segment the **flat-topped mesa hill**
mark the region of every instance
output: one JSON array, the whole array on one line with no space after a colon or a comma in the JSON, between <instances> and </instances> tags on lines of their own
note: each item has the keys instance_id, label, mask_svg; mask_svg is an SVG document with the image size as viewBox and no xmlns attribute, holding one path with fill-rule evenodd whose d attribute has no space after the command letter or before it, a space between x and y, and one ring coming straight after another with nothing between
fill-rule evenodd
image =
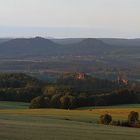
<instances>
[{"instance_id":1,"label":"flat-topped mesa hill","mask_svg":"<svg viewBox=\"0 0 140 140\"><path fill-rule=\"evenodd\" d=\"M95 82L101 80L99 81L103 81L106 79L102 79L96 78L86 73L82 72L79 72L75 73L68 73L64 74L57 79L61 81L62 79L62 81L65 80L63 81L71 80L76 81L79 82L77 81L90 82Z\"/></svg>"},{"instance_id":2,"label":"flat-topped mesa hill","mask_svg":"<svg viewBox=\"0 0 140 140\"><path fill-rule=\"evenodd\" d=\"M87 55L98 54L96 55L102 54L109 49L110 49L110 46L106 44L102 41L97 39L85 39L78 43L61 45L54 42L48 39L43 38L39 37L35 37L37 38L25 38L13 39L6 42L0 44L0 57L5 58L12 58L27 57L25 58L32 57L41 57L52 56L71 55Z\"/></svg>"},{"instance_id":3,"label":"flat-topped mesa hill","mask_svg":"<svg viewBox=\"0 0 140 140\"><path fill-rule=\"evenodd\" d=\"M61 79L65 79L64 80L68 79L79 80L79 81L82 80L80 81L84 80L93 79L93 77L91 77L87 74L82 72L80 73L69 73L62 75L63 76L59 78Z\"/></svg>"},{"instance_id":4,"label":"flat-topped mesa hill","mask_svg":"<svg viewBox=\"0 0 140 140\"><path fill-rule=\"evenodd\" d=\"M92 90L92 92L95 88L97 90L106 89L111 89L118 88L118 86L119 86L117 82L113 81L111 81L104 79L99 79L91 76L85 73L68 73L63 75L57 80L57 84L60 85L65 85L70 86L74 88L78 91L80 90L81 91L87 91Z\"/></svg>"}]
</instances>

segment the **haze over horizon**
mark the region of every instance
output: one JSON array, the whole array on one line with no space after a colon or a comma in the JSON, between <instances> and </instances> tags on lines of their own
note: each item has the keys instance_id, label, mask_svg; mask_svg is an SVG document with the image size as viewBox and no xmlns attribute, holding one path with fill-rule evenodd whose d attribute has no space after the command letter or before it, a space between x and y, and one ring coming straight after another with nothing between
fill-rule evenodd
<instances>
[{"instance_id":1,"label":"haze over horizon","mask_svg":"<svg viewBox=\"0 0 140 140\"><path fill-rule=\"evenodd\" d=\"M42 0L42 2L39 0L0 0L0 20L1 18L0 27L0 37L25 37L40 36L44 37L67 38L82 38L86 37L107 38L140 38L140 16L139 18L140 10L140 0L116 0L118 1L110 0Z\"/></svg>"}]
</instances>

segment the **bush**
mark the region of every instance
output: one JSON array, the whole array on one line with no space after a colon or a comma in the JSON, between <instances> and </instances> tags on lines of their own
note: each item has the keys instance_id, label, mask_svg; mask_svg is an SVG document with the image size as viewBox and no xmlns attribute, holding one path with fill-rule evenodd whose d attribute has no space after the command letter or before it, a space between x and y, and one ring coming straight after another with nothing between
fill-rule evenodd
<instances>
[{"instance_id":1,"label":"bush","mask_svg":"<svg viewBox=\"0 0 140 140\"><path fill-rule=\"evenodd\" d=\"M120 120L116 121L112 121L111 124L112 125L116 126L120 126L120 122L121 124Z\"/></svg>"},{"instance_id":2,"label":"bush","mask_svg":"<svg viewBox=\"0 0 140 140\"><path fill-rule=\"evenodd\" d=\"M138 124L132 124L131 126L135 128L140 128L140 122L136 123Z\"/></svg>"},{"instance_id":3,"label":"bush","mask_svg":"<svg viewBox=\"0 0 140 140\"><path fill-rule=\"evenodd\" d=\"M110 124L112 120L112 116L108 114L104 114L106 115L101 115L100 118L100 123L102 124L109 125Z\"/></svg>"},{"instance_id":4,"label":"bush","mask_svg":"<svg viewBox=\"0 0 140 140\"><path fill-rule=\"evenodd\" d=\"M130 125L129 121L121 121L120 124L120 126L129 127L130 127Z\"/></svg>"},{"instance_id":5,"label":"bush","mask_svg":"<svg viewBox=\"0 0 140 140\"><path fill-rule=\"evenodd\" d=\"M138 122L139 118L139 113L134 111L130 112L130 114L128 116L128 120L130 124L134 124Z\"/></svg>"},{"instance_id":6,"label":"bush","mask_svg":"<svg viewBox=\"0 0 140 140\"><path fill-rule=\"evenodd\" d=\"M114 126L119 126L126 127L130 127L131 126L128 120L123 121L117 120L119 121L112 121L110 124Z\"/></svg>"}]
</instances>

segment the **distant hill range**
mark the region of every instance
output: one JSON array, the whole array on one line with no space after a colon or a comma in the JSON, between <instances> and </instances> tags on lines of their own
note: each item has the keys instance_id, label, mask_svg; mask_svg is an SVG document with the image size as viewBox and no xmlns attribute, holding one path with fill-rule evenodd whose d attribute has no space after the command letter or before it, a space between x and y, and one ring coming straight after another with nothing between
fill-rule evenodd
<instances>
[{"instance_id":1,"label":"distant hill range","mask_svg":"<svg viewBox=\"0 0 140 140\"><path fill-rule=\"evenodd\" d=\"M33 38L25 39L26 38L7 40L9 41L5 41L2 43L0 43L0 57L3 58L21 58L25 57L27 58L38 57L36 58L43 57L51 56L74 55L102 55L106 52L104 51L109 51L111 48L111 46L98 39L85 39L81 41L76 43L68 44L63 45L55 42L51 40L39 37L35 37L37 38Z\"/></svg>"},{"instance_id":2,"label":"distant hill range","mask_svg":"<svg viewBox=\"0 0 140 140\"><path fill-rule=\"evenodd\" d=\"M12 39L10 38L0 38L0 43L3 43L8 41Z\"/></svg>"},{"instance_id":3,"label":"distant hill range","mask_svg":"<svg viewBox=\"0 0 140 140\"><path fill-rule=\"evenodd\" d=\"M106 43L110 45L121 46L132 46L130 47L135 46L140 46L140 39L139 38L137 39L130 39L116 38L99 38L97 39L104 41L102 42ZM69 44L78 43L85 39L86 38L68 38L64 39L52 39L52 41L56 42L54 43L63 44Z\"/></svg>"},{"instance_id":4,"label":"distant hill range","mask_svg":"<svg viewBox=\"0 0 140 140\"><path fill-rule=\"evenodd\" d=\"M114 77L115 72L117 73L120 69L128 75L133 75L134 79L138 79L139 81L140 75L140 39L99 39L95 38L61 39L47 39L39 37L29 38L5 39L0 39L0 71L10 71L27 72L34 71L43 72L47 71L66 72L83 72L92 73L96 76L102 78L104 75L105 79L106 77L111 74L110 78Z\"/></svg>"},{"instance_id":5,"label":"distant hill range","mask_svg":"<svg viewBox=\"0 0 140 140\"><path fill-rule=\"evenodd\" d=\"M6 39L1 39L0 42L0 58L42 58L50 56L63 56L61 55L68 56L66 55L73 56L85 56L90 55L101 56L105 56L114 54L114 55L119 53L122 54L135 53L133 54L140 52L140 39L132 39L128 40L124 39L97 39L93 38L83 39L53 39L51 40L39 37L35 37L37 38L32 38Z\"/></svg>"}]
</instances>

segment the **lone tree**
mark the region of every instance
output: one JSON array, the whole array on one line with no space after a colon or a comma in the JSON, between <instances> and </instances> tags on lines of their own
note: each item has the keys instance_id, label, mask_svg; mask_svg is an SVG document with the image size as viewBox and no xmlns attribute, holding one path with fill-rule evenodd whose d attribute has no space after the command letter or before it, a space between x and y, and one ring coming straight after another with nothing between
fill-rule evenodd
<instances>
[{"instance_id":1,"label":"lone tree","mask_svg":"<svg viewBox=\"0 0 140 140\"><path fill-rule=\"evenodd\" d=\"M108 114L103 114L105 115L101 115L100 118L100 123L102 124L109 125L110 124L112 120L112 116Z\"/></svg>"},{"instance_id":2,"label":"lone tree","mask_svg":"<svg viewBox=\"0 0 140 140\"><path fill-rule=\"evenodd\" d=\"M128 114L128 119L129 123L133 124L137 122L138 122L139 118L139 113L134 111L131 111L129 115Z\"/></svg>"}]
</instances>

